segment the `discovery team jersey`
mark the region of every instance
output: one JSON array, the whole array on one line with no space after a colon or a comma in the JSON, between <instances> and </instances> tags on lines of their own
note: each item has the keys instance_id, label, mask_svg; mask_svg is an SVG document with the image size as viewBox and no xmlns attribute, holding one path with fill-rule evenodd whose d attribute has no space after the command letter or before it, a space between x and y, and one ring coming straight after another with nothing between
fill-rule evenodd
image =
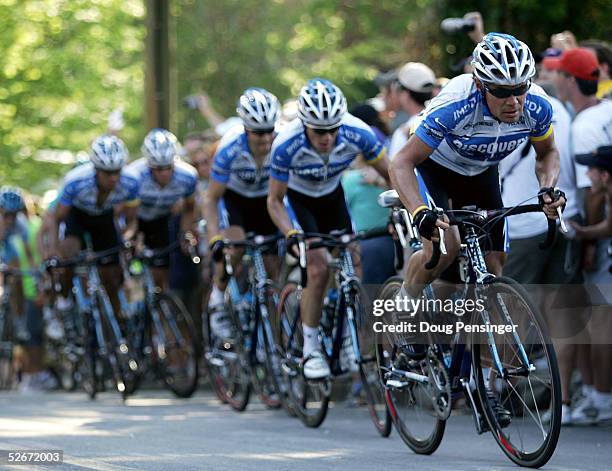
<instances>
[{"instance_id":1,"label":"discovery team jersey","mask_svg":"<svg viewBox=\"0 0 612 471\"><path fill-rule=\"evenodd\" d=\"M262 197L267 195L270 170L270 155L266 156L262 166L258 168L257 164L248 147L248 137L242 125L233 128L224 135L219 144L218 149L213 159L211 176L214 180L227 186L227 188L247 198Z\"/></svg>"},{"instance_id":2,"label":"discovery team jersey","mask_svg":"<svg viewBox=\"0 0 612 471\"><path fill-rule=\"evenodd\" d=\"M328 155L322 155L313 148L307 138L305 128L299 119L292 121L276 138L272 147L272 162L271 177L288 183L288 188L311 197L319 197L332 193L340 183L341 173L348 167L358 154L363 154L365 160L371 163L385 156L386 150L369 126L359 119L347 113L342 120L336 139L335 146Z\"/></svg>"},{"instance_id":3,"label":"discovery team jersey","mask_svg":"<svg viewBox=\"0 0 612 471\"><path fill-rule=\"evenodd\" d=\"M174 204L182 198L187 198L195 194L197 183L197 173L195 169L186 163L181 161L175 161L173 175L168 184L162 187L155 181L145 158L141 158L129 165L126 170L127 173L135 176L139 182L140 189L139 196L140 204L138 212L138 218L146 221L150 221L168 215L171 211Z\"/></svg>"},{"instance_id":4,"label":"discovery team jersey","mask_svg":"<svg viewBox=\"0 0 612 471\"><path fill-rule=\"evenodd\" d=\"M545 92L537 84L532 84L525 100L523 114L516 123L504 123L497 120L489 111L483 92L477 88L471 75L465 74L451 80L429 104L420 117L420 123L416 124L416 135L435 151L429 156L433 161L461 175L472 176L483 172L488 167L497 164L528 139L534 141L543 140L552 134L552 107Z\"/></svg>"},{"instance_id":5,"label":"discovery team jersey","mask_svg":"<svg viewBox=\"0 0 612 471\"><path fill-rule=\"evenodd\" d=\"M115 188L107 197L101 206L97 206L98 188L96 180L96 172L92 163L88 163L80 166L68 172L64 180L63 187L60 193L59 202L66 206L72 206L90 215L95 216L110 212L116 204L135 201L138 199L139 191L139 183L136 177L127 173L125 169L121 172L120 179Z\"/></svg>"}]
</instances>

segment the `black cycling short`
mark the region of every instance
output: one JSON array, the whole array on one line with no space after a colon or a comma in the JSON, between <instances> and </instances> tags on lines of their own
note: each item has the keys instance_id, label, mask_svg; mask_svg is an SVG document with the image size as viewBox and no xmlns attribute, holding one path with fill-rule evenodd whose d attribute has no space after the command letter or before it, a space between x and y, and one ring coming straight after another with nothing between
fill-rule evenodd
<instances>
[{"instance_id":1,"label":"black cycling short","mask_svg":"<svg viewBox=\"0 0 612 471\"><path fill-rule=\"evenodd\" d=\"M139 218L138 222L139 226L139 231L143 233L144 237L144 243L148 249L165 249L170 243L169 227L170 217L171 216L167 215L148 221L146 221ZM170 255L168 252L167 254L153 258L151 262L154 267L163 268L168 267L170 263Z\"/></svg>"},{"instance_id":2,"label":"black cycling short","mask_svg":"<svg viewBox=\"0 0 612 471\"><path fill-rule=\"evenodd\" d=\"M72 236L78 238L80 241L82 248L86 247L85 239L85 235L89 234L93 250L97 252L108 250L120 246L120 238L115 224L114 213L112 210L99 215L91 215L72 206L65 222L65 238ZM102 258L99 262L100 265L104 265L119 264L119 259L118 253Z\"/></svg>"},{"instance_id":3,"label":"black cycling short","mask_svg":"<svg viewBox=\"0 0 612 471\"><path fill-rule=\"evenodd\" d=\"M353 233L353 228L352 223L346 202L343 189L340 183L337 188L330 194L319 197L313 197L288 189L287 195L290 205L295 217L302 231L307 232L317 232L327 234L334 230L345 230L346 233Z\"/></svg>"},{"instance_id":4,"label":"black cycling short","mask_svg":"<svg viewBox=\"0 0 612 471\"><path fill-rule=\"evenodd\" d=\"M425 159L417 168L425 183L429 194L433 199L436 206L445 209L460 209L464 206L474 205L481 209L497 209L503 207L499 178L498 167L493 165L480 174L473 176L464 176L442 166L430 159ZM481 247L486 251L498 251L502 252L506 250L507 242L504 218L490 229L490 238L481 239Z\"/></svg>"},{"instance_id":5,"label":"black cycling short","mask_svg":"<svg viewBox=\"0 0 612 471\"><path fill-rule=\"evenodd\" d=\"M279 231L268 214L267 207L267 196L250 198L241 195L231 190L227 189L224 193L222 203L222 210L225 214L221 214L221 224L222 228L227 228L227 226L241 226L246 233L253 232L258 235L270 235L275 234Z\"/></svg>"}]
</instances>

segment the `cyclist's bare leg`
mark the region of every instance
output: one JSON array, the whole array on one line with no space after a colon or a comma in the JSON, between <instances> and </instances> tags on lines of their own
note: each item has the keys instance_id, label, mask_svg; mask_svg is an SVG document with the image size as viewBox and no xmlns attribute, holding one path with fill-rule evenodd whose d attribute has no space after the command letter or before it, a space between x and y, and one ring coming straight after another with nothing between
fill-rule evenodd
<instances>
[{"instance_id":1,"label":"cyclist's bare leg","mask_svg":"<svg viewBox=\"0 0 612 471\"><path fill-rule=\"evenodd\" d=\"M323 295L328 282L329 272L327 262L327 254L324 248L307 251L307 278L308 276L307 286L303 292L301 302L301 315L303 324L309 327L315 328L319 326L321 315Z\"/></svg>"},{"instance_id":2,"label":"cyclist's bare leg","mask_svg":"<svg viewBox=\"0 0 612 471\"><path fill-rule=\"evenodd\" d=\"M488 271L498 277L502 275L502 270L507 258L506 252L492 251L485 256L485 260L487 267Z\"/></svg>"},{"instance_id":3,"label":"cyclist's bare leg","mask_svg":"<svg viewBox=\"0 0 612 471\"><path fill-rule=\"evenodd\" d=\"M166 267L153 267L151 270L154 282L156 286L160 288L164 291L168 289L168 273L169 269Z\"/></svg>"},{"instance_id":4,"label":"cyclist's bare leg","mask_svg":"<svg viewBox=\"0 0 612 471\"><path fill-rule=\"evenodd\" d=\"M123 318L118 293L123 281L121 269L119 265L112 264L114 265L104 265L98 267L101 281L107 293L115 315L123 327Z\"/></svg>"},{"instance_id":5,"label":"cyclist's bare leg","mask_svg":"<svg viewBox=\"0 0 612 471\"><path fill-rule=\"evenodd\" d=\"M223 259L221 262L216 262L215 266L214 283L221 291L225 291L228 281L225 277L225 270L224 266L225 262ZM231 240L243 240L245 237L244 229L240 226L229 226L223 233L224 238ZM241 268L240 261L244 250L231 249L231 261L235 276L239 276L239 272Z\"/></svg>"},{"instance_id":6,"label":"cyclist's bare leg","mask_svg":"<svg viewBox=\"0 0 612 471\"><path fill-rule=\"evenodd\" d=\"M70 259L78 255L81 249L81 244L79 239L73 236L69 236L64 239L59 241L59 254L62 260ZM62 296L68 297L72 287L72 269L66 267L62 272L61 280L62 284Z\"/></svg>"},{"instance_id":7,"label":"cyclist's bare leg","mask_svg":"<svg viewBox=\"0 0 612 471\"><path fill-rule=\"evenodd\" d=\"M423 249L412 254L408 262L405 278L405 284L409 295L416 297L419 295L425 285L433 282L444 270L450 266L457 256L459 251L460 241L459 233L457 227L454 226L445 232L445 243L447 251L447 255L441 255L438 265L433 270L426 270L425 265L431 258L433 251L433 246L432 242L426 239L422 239L423 243Z\"/></svg>"}]
</instances>

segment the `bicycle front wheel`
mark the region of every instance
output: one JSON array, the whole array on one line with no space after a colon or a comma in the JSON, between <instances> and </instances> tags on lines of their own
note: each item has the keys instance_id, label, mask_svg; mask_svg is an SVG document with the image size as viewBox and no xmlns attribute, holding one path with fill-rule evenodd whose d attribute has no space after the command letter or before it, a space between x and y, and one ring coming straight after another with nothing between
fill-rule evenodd
<instances>
[{"instance_id":1,"label":"bicycle front wheel","mask_svg":"<svg viewBox=\"0 0 612 471\"><path fill-rule=\"evenodd\" d=\"M350 297L348 309L352 309L354 318L353 325L359 345L354 346L356 359L359 351L359 371L363 389L372 421L376 429L382 437L388 437L391 431L392 421L386 402L385 393L378 370L376 358L376 349L377 345L372 327L368 321L368 316L371 311L369 299L362 285L356 281L351 283Z\"/></svg>"},{"instance_id":2,"label":"bicycle front wheel","mask_svg":"<svg viewBox=\"0 0 612 471\"><path fill-rule=\"evenodd\" d=\"M303 344L303 337L301 321L299 315L299 301L296 283L290 282L284 288L281 294L279 305L280 337L280 345L282 356L282 370L288 385L289 396L292 409L306 426L315 428L321 425L327 415L331 391L331 383L329 379L313 381L304 379L301 363Z\"/></svg>"},{"instance_id":3,"label":"bicycle front wheel","mask_svg":"<svg viewBox=\"0 0 612 471\"><path fill-rule=\"evenodd\" d=\"M154 308L157 314L159 322L151 322L152 345L156 348L155 354L162 378L165 384L177 397L186 398L191 397L197 388L199 375L198 370L198 363L194 335L195 329L190 315L178 298L168 294L163 293L156 295L154 302Z\"/></svg>"},{"instance_id":4,"label":"bicycle front wheel","mask_svg":"<svg viewBox=\"0 0 612 471\"><path fill-rule=\"evenodd\" d=\"M428 376L427 368L423 361L411 359L405 350L410 348L409 340L401 334L386 332L377 334L377 344L376 357L380 380L384 386L387 404L396 430L402 439L416 454L432 454L439 446L443 438L446 422L437 417L432 404L432 397L430 387L424 382L415 381L406 378L406 373L424 378ZM395 300L402 285L402 279L398 277L392 277L386 281L378 295L378 299L385 300ZM382 320L384 324L395 323L397 313L386 313Z\"/></svg>"},{"instance_id":5,"label":"bicycle front wheel","mask_svg":"<svg viewBox=\"0 0 612 471\"><path fill-rule=\"evenodd\" d=\"M522 287L512 279L503 277L495 279L485 287L479 298L484 301L484 310L473 315L479 331L489 326L499 326L497 332L472 334L471 342L472 358L478 394L487 422L494 437L500 447L509 458L518 465L537 468L547 463L556 448L561 424L561 395L559 374L556 357L551 340L541 315Z\"/></svg>"}]
</instances>

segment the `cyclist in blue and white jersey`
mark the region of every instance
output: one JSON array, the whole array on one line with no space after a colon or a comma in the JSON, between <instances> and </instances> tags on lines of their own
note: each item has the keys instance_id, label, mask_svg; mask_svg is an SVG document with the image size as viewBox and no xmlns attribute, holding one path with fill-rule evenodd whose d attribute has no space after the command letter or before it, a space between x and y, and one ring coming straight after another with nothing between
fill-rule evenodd
<instances>
[{"instance_id":1,"label":"cyclist in blue and white jersey","mask_svg":"<svg viewBox=\"0 0 612 471\"><path fill-rule=\"evenodd\" d=\"M171 245L169 226L173 208L180 202L181 217L180 226L182 234L187 235L192 233L195 217L195 195L197 184L197 173L194 168L178 159L178 140L169 130L157 128L150 131L145 138L141 149L143 157L130 164L126 169L127 174L136 178L139 183L138 231L143 234L145 245L151 249L163 249ZM170 254L154 258L152 271L156 285L165 288L167 283Z\"/></svg>"},{"instance_id":2,"label":"cyclist in blue and white jersey","mask_svg":"<svg viewBox=\"0 0 612 471\"><path fill-rule=\"evenodd\" d=\"M438 219L432 207L450 208L450 199L454 209L473 204L485 209L494 209L503 207L499 184L498 163L529 138L536 152L536 174L541 189L547 192L544 196L544 211L549 218L557 218L556 208L565 205L565 195L553 202L551 195L559 174L559 155L555 145L552 124L552 107L543 90L530 82L536 70L534 59L527 45L510 35L489 32L475 48L472 61L473 75L465 74L452 79L442 91L428 105L414 134L392 162L391 179L403 202L410 211L423 239L423 250L413 255L409 261L404 290L416 297L422 287L440 275L455 259L459 249L459 235L457 229ZM489 270L499 276L505 259L505 226L499 223L491 232L491 245L484 244L489 252L486 259ZM437 227L447 228L446 242L448 253L432 271L423 267L432 254L432 240L438 237ZM414 173L416 167L430 192L429 202L422 200Z\"/></svg>"},{"instance_id":3,"label":"cyclist in blue and white jersey","mask_svg":"<svg viewBox=\"0 0 612 471\"><path fill-rule=\"evenodd\" d=\"M320 78L314 78L303 87L298 98L298 118L287 125L277 137L272 147L272 166L268 202L268 211L275 224L286 236L291 247L300 231L328 233L334 230L344 230L348 233L352 233L352 225L340 180L341 174L360 153L384 178L388 180L388 165L385 148L368 125L347 112L346 100L341 90L330 81ZM304 336L304 359L303 370L306 378L313 379L329 376L330 370L320 350L318 335L323 296L328 280L328 272L325 248L308 251L308 285L302 297L301 312ZM291 219L283 201L286 195L295 218ZM359 270L358 256L355 263Z\"/></svg>"},{"instance_id":4,"label":"cyclist in blue and white jersey","mask_svg":"<svg viewBox=\"0 0 612 471\"><path fill-rule=\"evenodd\" d=\"M123 142L115 136L103 135L94 140L91 147L90 162L71 170L65 177L58 202L54 212L54 225L48 233L51 254L66 259L73 257L85 246L86 237L90 237L92 249L97 252L120 247L120 235L115 222L116 211L120 206L125 223L122 236L126 240L134 237L137 226L139 183L136 178L127 174L123 168L128 158L128 152ZM102 281L108 293L116 313L120 313L117 293L122 280L118 254L113 254L100 260L100 273ZM65 298L58 300L58 309L70 309L67 297L70 286L70 279L68 274L63 286ZM65 222L64 238L58 241L59 224Z\"/></svg>"},{"instance_id":5,"label":"cyclist in blue and white jersey","mask_svg":"<svg viewBox=\"0 0 612 471\"><path fill-rule=\"evenodd\" d=\"M270 167L270 151L275 134L275 127L280 115L280 108L278 100L274 95L262 88L248 88L240 97L236 110L243 124L235 127L224 135L213 158L211 178L205 200L204 209L212 258L216 262L214 283L209 300L209 312L212 330L218 335L227 337L229 333L229 321L223 312L223 293L227 283L222 276L224 271L221 263L224 237L234 240L244 239L246 232L253 232L259 235L269 235L277 232L276 227L268 215L266 205ZM273 277L277 271L266 256L268 273Z\"/></svg>"}]
</instances>

